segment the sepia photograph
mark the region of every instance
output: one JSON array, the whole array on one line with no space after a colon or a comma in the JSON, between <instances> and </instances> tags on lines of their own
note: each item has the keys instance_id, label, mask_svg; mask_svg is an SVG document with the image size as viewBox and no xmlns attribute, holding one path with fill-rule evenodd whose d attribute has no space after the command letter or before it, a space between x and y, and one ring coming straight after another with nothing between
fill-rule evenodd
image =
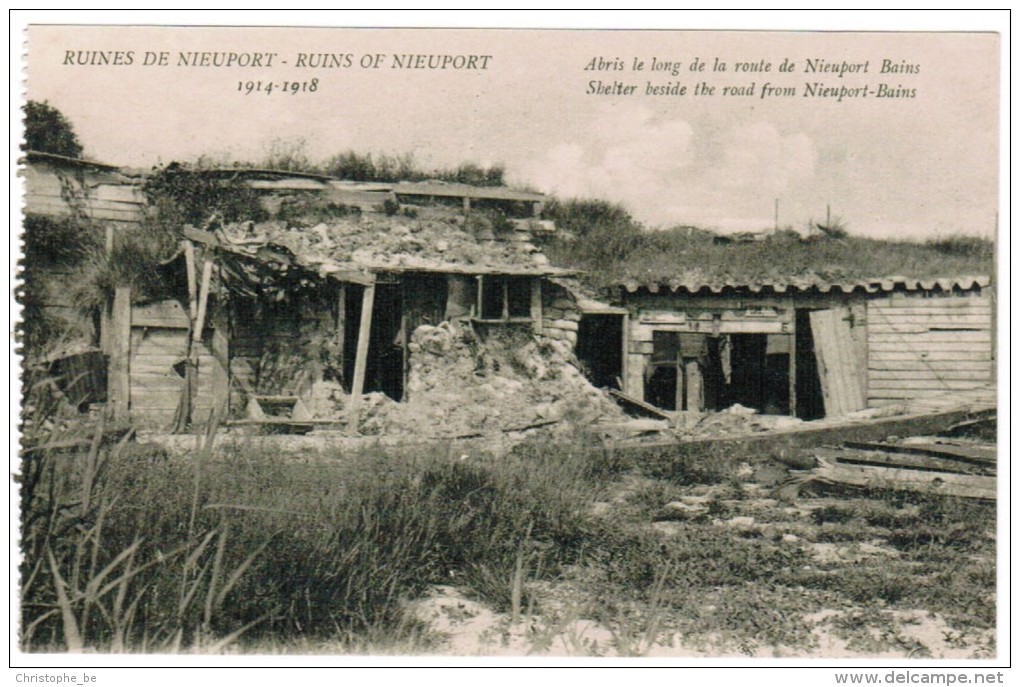
<instances>
[{"instance_id":1,"label":"sepia photograph","mask_svg":"<svg viewBox=\"0 0 1020 687\"><path fill-rule=\"evenodd\" d=\"M269 656L620 659L761 663L776 659L978 667L1010 656L1000 640L1004 533L996 524L1010 485L997 479L1000 282L1000 65L1003 36L991 31L872 31L88 25L53 21L27 25L19 133L11 143L21 187L12 326L12 500L11 647L25 663L55 655L263 658Z\"/></svg>"}]
</instances>

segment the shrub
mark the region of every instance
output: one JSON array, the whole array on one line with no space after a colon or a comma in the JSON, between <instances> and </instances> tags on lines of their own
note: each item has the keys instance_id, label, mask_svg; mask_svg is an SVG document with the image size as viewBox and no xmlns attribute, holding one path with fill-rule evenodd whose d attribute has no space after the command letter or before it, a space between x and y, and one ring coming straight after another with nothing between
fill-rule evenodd
<instances>
[{"instance_id":1,"label":"shrub","mask_svg":"<svg viewBox=\"0 0 1020 687\"><path fill-rule=\"evenodd\" d=\"M82 156L83 148L69 120L57 109L49 105L47 101L41 102L29 100L24 107L25 140L22 149L44 152L75 158Z\"/></svg>"},{"instance_id":2,"label":"shrub","mask_svg":"<svg viewBox=\"0 0 1020 687\"><path fill-rule=\"evenodd\" d=\"M226 222L245 221L260 221L269 217L261 205L259 193L243 183L240 179L222 176L200 167L173 162L163 167L155 167L145 181L143 190L156 213L157 222L171 232L177 231L185 224L202 226L216 213Z\"/></svg>"},{"instance_id":3,"label":"shrub","mask_svg":"<svg viewBox=\"0 0 1020 687\"><path fill-rule=\"evenodd\" d=\"M164 275L161 262L164 258L164 249L156 242L149 240L144 234L137 232L124 232L117 237L109 253L103 248L92 248L86 258L76 269L71 289L72 301L78 309L86 312L104 305L117 287L131 287L132 299L136 302L144 302L167 297L170 292L168 281Z\"/></svg>"}]
</instances>

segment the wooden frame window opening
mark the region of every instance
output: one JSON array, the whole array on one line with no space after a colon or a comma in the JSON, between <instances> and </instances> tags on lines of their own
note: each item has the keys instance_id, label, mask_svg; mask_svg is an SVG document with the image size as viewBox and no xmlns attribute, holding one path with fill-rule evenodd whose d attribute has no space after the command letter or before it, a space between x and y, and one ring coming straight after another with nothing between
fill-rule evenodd
<instances>
[{"instance_id":1,"label":"wooden frame window opening","mask_svg":"<svg viewBox=\"0 0 1020 687\"><path fill-rule=\"evenodd\" d=\"M479 320L486 322L530 322L532 318L532 277L512 276L486 276L478 276Z\"/></svg>"}]
</instances>

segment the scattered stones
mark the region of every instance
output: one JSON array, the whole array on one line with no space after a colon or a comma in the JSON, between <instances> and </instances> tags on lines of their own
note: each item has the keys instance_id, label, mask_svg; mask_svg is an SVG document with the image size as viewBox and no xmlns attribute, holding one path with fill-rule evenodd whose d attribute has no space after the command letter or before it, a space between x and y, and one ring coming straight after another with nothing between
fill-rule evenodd
<instances>
[{"instance_id":1,"label":"scattered stones","mask_svg":"<svg viewBox=\"0 0 1020 687\"><path fill-rule=\"evenodd\" d=\"M707 514L709 509L706 505L698 504L689 504L682 501L673 501L663 505L663 517L668 518L689 519L698 518Z\"/></svg>"},{"instance_id":2,"label":"scattered stones","mask_svg":"<svg viewBox=\"0 0 1020 687\"><path fill-rule=\"evenodd\" d=\"M748 516L738 516L725 520L713 521L717 524L736 529L753 529L756 525L755 518Z\"/></svg>"},{"instance_id":3,"label":"scattered stones","mask_svg":"<svg viewBox=\"0 0 1020 687\"><path fill-rule=\"evenodd\" d=\"M593 387L579 370L569 343L538 338L528 331L493 328L480 335L469 325L450 320L436 326L424 325L413 331L408 349L409 369L405 402L397 403L381 395L366 395L359 426L362 434L413 435L420 439L504 435L507 441L518 441L529 432L555 424L554 431L574 425L581 426L627 419L617 405L602 391Z\"/></svg>"}]
</instances>

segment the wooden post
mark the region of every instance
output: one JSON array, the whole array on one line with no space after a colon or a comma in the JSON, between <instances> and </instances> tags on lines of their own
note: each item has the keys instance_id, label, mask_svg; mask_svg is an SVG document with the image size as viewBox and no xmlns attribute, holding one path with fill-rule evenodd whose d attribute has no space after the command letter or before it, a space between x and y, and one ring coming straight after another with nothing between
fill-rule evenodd
<instances>
[{"instance_id":1,"label":"wooden post","mask_svg":"<svg viewBox=\"0 0 1020 687\"><path fill-rule=\"evenodd\" d=\"M213 412L224 418L230 407L229 347L229 343L224 327L217 326L214 330L211 345L211 353L216 362L215 368L211 374L211 378L213 397Z\"/></svg>"},{"instance_id":2,"label":"wooden post","mask_svg":"<svg viewBox=\"0 0 1020 687\"><path fill-rule=\"evenodd\" d=\"M182 390L173 424L173 431L177 433L184 432L192 419L191 415L198 389L198 348L201 342L213 267L213 261L210 255L203 264L202 280L197 303L191 296L193 282L189 270L189 310L191 333L187 340L185 355L185 375L182 386ZM187 248L185 248L186 260L188 253Z\"/></svg>"},{"instance_id":3,"label":"wooden post","mask_svg":"<svg viewBox=\"0 0 1020 687\"><path fill-rule=\"evenodd\" d=\"M189 303L189 318L193 322L197 315L197 298L196 267L194 246L191 241L183 240L182 245L185 257Z\"/></svg>"},{"instance_id":4,"label":"wooden post","mask_svg":"<svg viewBox=\"0 0 1020 687\"><path fill-rule=\"evenodd\" d=\"M342 377L345 366L345 356L346 326L347 315L346 306L346 285L342 283L339 285L336 310L336 321L335 346L338 358L337 365ZM346 383L349 380L341 380Z\"/></svg>"},{"instance_id":5,"label":"wooden post","mask_svg":"<svg viewBox=\"0 0 1020 687\"><path fill-rule=\"evenodd\" d=\"M483 318L483 298L484 278L481 274L476 277L477 283L477 296L476 301L477 310L475 314L477 318Z\"/></svg>"},{"instance_id":6,"label":"wooden post","mask_svg":"<svg viewBox=\"0 0 1020 687\"><path fill-rule=\"evenodd\" d=\"M410 333L408 330L411 323L411 318L408 313L407 282L404 278L400 280L400 310L401 314L400 327L398 334L399 345L401 350L402 376L401 393L401 402L406 402L407 398L407 389L409 378L409 354L408 347L410 339ZM417 318L421 320L421 313L416 313Z\"/></svg>"},{"instance_id":7,"label":"wooden post","mask_svg":"<svg viewBox=\"0 0 1020 687\"><path fill-rule=\"evenodd\" d=\"M129 420L130 394L130 371L131 291L130 287L116 287L110 320L110 333L108 340L110 359L108 381L108 398L113 411L113 416L116 421L125 421Z\"/></svg>"},{"instance_id":8,"label":"wooden post","mask_svg":"<svg viewBox=\"0 0 1020 687\"><path fill-rule=\"evenodd\" d=\"M465 215L469 214L471 207L471 201L469 197L465 196L462 200L463 207L463 211Z\"/></svg>"},{"instance_id":9,"label":"wooden post","mask_svg":"<svg viewBox=\"0 0 1020 687\"><path fill-rule=\"evenodd\" d=\"M700 363L695 359L688 359L684 366L687 406L687 410L691 412L702 412L704 404L703 397L703 388L701 368Z\"/></svg>"},{"instance_id":10,"label":"wooden post","mask_svg":"<svg viewBox=\"0 0 1020 687\"><path fill-rule=\"evenodd\" d=\"M629 321L630 319L629 312L622 315L622 319L621 328L622 332L620 344L622 348L621 367L620 390L631 395L635 395L632 390L628 388L630 357L628 348L629 334Z\"/></svg>"},{"instance_id":11,"label":"wooden post","mask_svg":"<svg viewBox=\"0 0 1020 687\"><path fill-rule=\"evenodd\" d=\"M675 403L675 410L679 411L683 410L684 404L684 366L680 351L679 349L676 354L676 358L674 365L676 372Z\"/></svg>"},{"instance_id":12,"label":"wooden post","mask_svg":"<svg viewBox=\"0 0 1020 687\"><path fill-rule=\"evenodd\" d=\"M792 316L790 325L789 344L789 367L788 371L789 379L789 413L791 417L797 417L797 384L796 335L796 309L791 309Z\"/></svg>"},{"instance_id":13,"label":"wooden post","mask_svg":"<svg viewBox=\"0 0 1020 687\"><path fill-rule=\"evenodd\" d=\"M502 305L501 318L505 321L509 319L508 294L508 289L509 279L504 277L502 281Z\"/></svg>"},{"instance_id":14,"label":"wooden post","mask_svg":"<svg viewBox=\"0 0 1020 687\"><path fill-rule=\"evenodd\" d=\"M197 313L192 326L192 339L188 354L187 372L190 376L189 383L188 405L185 409L185 418L188 423L192 421L192 413L198 393L200 380L199 359L198 351L201 345L207 309L207 304L214 261L210 258L205 260L203 266L202 279L197 307Z\"/></svg>"},{"instance_id":15,"label":"wooden post","mask_svg":"<svg viewBox=\"0 0 1020 687\"><path fill-rule=\"evenodd\" d=\"M409 317L405 310L401 315L401 321L399 334L402 360L402 375L401 402L406 402L407 398L407 389L409 378L409 353L408 349L409 341L409 334L408 330L409 324Z\"/></svg>"},{"instance_id":16,"label":"wooden post","mask_svg":"<svg viewBox=\"0 0 1020 687\"><path fill-rule=\"evenodd\" d=\"M352 433L357 433L358 411L364 387L372 319L372 311L374 303L375 284L365 285L362 300L362 306L358 336L358 343L356 352L354 374L350 402L348 406L348 430Z\"/></svg>"},{"instance_id":17,"label":"wooden post","mask_svg":"<svg viewBox=\"0 0 1020 687\"><path fill-rule=\"evenodd\" d=\"M197 308L192 334L192 339L194 344L200 344L206 315L208 298L213 267L215 267L211 258L204 261L203 268L202 279ZM194 347L191 352L194 354Z\"/></svg>"}]
</instances>

